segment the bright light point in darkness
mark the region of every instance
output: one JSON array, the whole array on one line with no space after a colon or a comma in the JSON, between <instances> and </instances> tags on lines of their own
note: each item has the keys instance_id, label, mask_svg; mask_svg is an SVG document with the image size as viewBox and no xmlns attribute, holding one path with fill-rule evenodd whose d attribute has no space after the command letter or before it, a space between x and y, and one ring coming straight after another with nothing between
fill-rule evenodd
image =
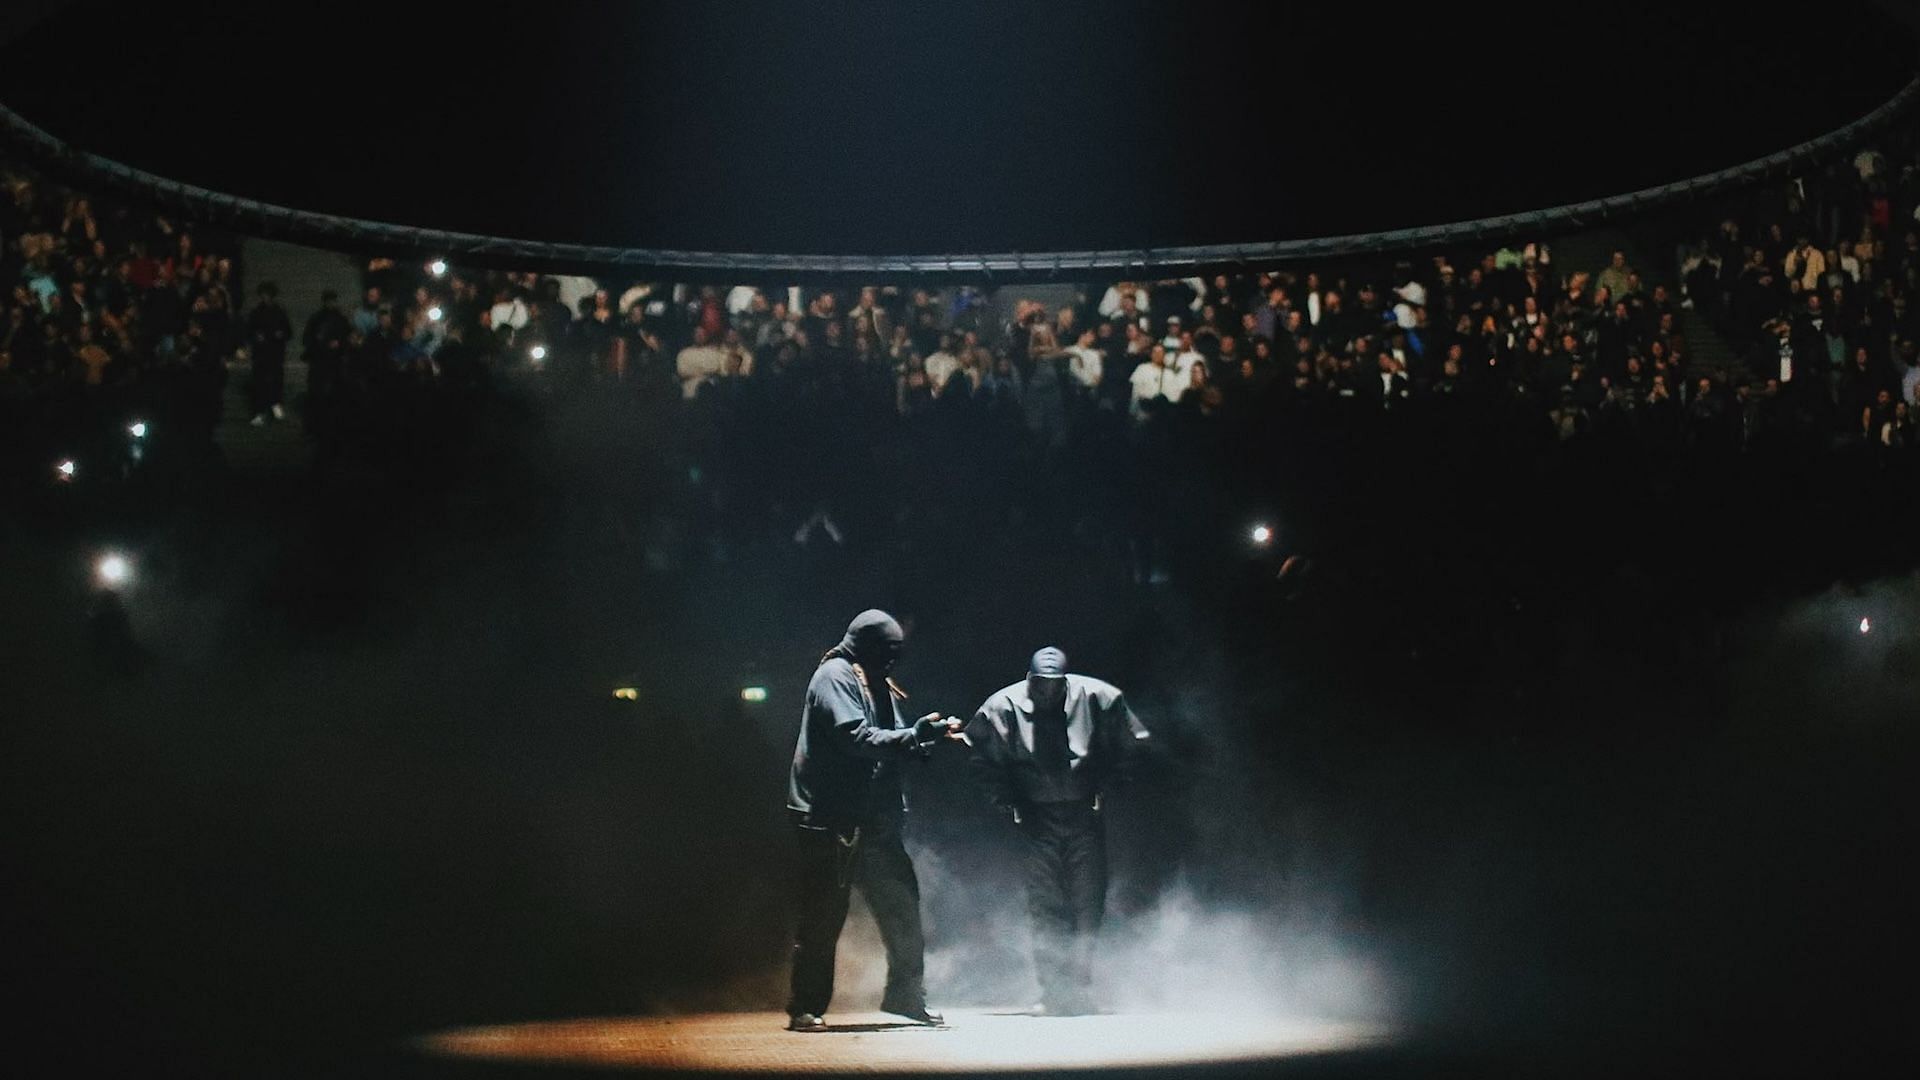
<instances>
[{"instance_id":1,"label":"bright light point in darkness","mask_svg":"<svg viewBox=\"0 0 1920 1080\"><path fill-rule=\"evenodd\" d=\"M71 459L66 459L61 461L56 465L55 470L61 478L69 480L73 478L77 469L76 463Z\"/></svg>"},{"instance_id":2,"label":"bright light point in darkness","mask_svg":"<svg viewBox=\"0 0 1920 1080\"><path fill-rule=\"evenodd\" d=\"M436 259L429 264L430 272L436 277L444 276L448 268L447 263L443 260Z\"/></svg>"},{"instance_id":3,"label":"bright light point in darkness","mask_svg":"<svg viewBox=\"0 0 1920 1080\"><path fill-rule=\"evenodd\" d=\"M1866 634L1870 632L1871 628L1870 618L1861 618L1858 629L1861 634Z\"/></svg>"},{"instance_id":4,"label":"bright light point in darkness","mask_svg":"<svg viewBox=\"0 0 1920 1080\"><path fill-rule=\"evenodd\" d=\"M540 361L545 359L547 355L547 350L545 346L541 345L535 345L530 351L531 358L536 361Z\"/></svg>"},{"instance_id":5,"label":"bright light point in darkness","mask_svg":"<svg viewBox=\"0 0 1920 1080\"><path fill-rule=\"evenodd\" d=\"M101 557L96 564L96 574L101 584L108 587L118 587L130 581L132 574L131 564L122 554L110 553Z\"/></svg>"},{"instance_id":6,"label":"bright light point in darkness","mask_svg":"<svg viewBox=\"0 0 1920 1080\"><path fill-rule=\"evenodd\" d=\"M1259 525L1254 527L1251 534L1253 541L1257 544L1266 544L1271 541L1273 534L1271 528L1266 525Z\"/></svg>"},{"instance_id":7,"label":"bright light point in darkness","mask_svg":"<svg viewBox=\"0 0 1920 1080\"><path fill-rule=\"evenodd\" d=\"M613 696L617 699L628 701L636 701L638 696L637 688L631 687L618 687L613 692Z\"/></svg>"},{"instance_id":8,"label":"bright light point in darkness","mask_svg":"<svg viewBox=\"0 0 1920 1080\"><path fill-rule=\"evenodd\" d=\"M427 313L429 319L434 322L438 322L442 320L444 312L440 307L436 306L430 308Z\"/></svg>"},{"instance_id":9,"label":"bright light point in darkness","mask_svg":"<svg viewBox=\"0 0 1920 1080\"><path fill-rule=\"evenodd\" d=\"M148 429L147 424L143 421L135 421L128 428L129 434L134 438L138 439L146 437Z\"/></svg>"},{"instance_id":10,"label":"bright light point in darkness","mask_svg":"<svg viewBox=\"0 0 1920 1080\"><path fill-rule=\"evenodd\" d=\"M759 686L750 686L742 689L740 693L741 700L747 702L764 702L767 698L767 688Z\"/></svg>"}]
</instances>

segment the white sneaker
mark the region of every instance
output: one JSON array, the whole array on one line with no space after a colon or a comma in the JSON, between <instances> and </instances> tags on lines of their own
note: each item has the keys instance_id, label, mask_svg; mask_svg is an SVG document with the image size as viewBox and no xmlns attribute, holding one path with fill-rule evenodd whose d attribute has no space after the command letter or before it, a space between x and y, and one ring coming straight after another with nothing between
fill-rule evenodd
<instances>
[{"instance_id":1,"label":"white sneaker","mask_svg":"<svg viewBox=\"0 0 1920 1080\"><path fill-rule=\"evenodd\" d=\"M284 420L285 416L283 406L279 403L275 403L271 409L272 415L275 420Z\"/></svg>"}]
</instances>

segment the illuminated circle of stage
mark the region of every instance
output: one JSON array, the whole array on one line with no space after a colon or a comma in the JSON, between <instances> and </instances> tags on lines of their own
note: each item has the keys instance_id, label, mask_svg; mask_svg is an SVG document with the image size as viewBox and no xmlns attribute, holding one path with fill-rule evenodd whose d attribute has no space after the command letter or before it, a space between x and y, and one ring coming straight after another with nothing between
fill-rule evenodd
<instances>
[{"instance_id":1,"label":"illuminated circle of stage","mask_svg":"<svg viewBox=\"0 0 1920 1080\"><path fill-rule=\"evenodd\" d=\"M643 1068L647 1070L778 1074L1042 1072L1145 1067L1166 1068L1228 1062L1255 1062L1379 1047L1389 1041L1388 1029L1376 1025L1190 1013L1036 1017L1006 1010L949 1010L947 1027L930 1030L882 1013L834 1015L829 1032L797 1035L781 1029L786 1017L777 1013L713 1013L678 1016L595 1018L473 1028L433 1034L416 1041L418 1049L435 1056L499 1064Z\"/></svg>"}]
</instances>

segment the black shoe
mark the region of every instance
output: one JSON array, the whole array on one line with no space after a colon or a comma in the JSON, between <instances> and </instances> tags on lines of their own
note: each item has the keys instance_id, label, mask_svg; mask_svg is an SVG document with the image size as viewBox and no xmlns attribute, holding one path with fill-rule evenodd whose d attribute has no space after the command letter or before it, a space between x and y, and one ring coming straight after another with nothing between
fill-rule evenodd
<instances>
[{"instance_id":1,"label":"black shoe","mask_svg":"<svg viewBox=\"0 0 1920 1080\"><path fill-rule=\"evenodd\" d=\"M828 1026L821 1016L809 1013L801 1013L791 1015L785 1030L792 1032L814 1033L828 1031Z\"/></svg>"},{"instance_id":2,"label":"black shoe","mask_svg":"<svg viewBox=\"0 0 1920 1080\"><path fill-rule=\"evenodd\" d=\"M944 1026L944 1017L940 1014L929 1011L923 1004L905 1007L896 1007L883 1003L882 1011L893 1015L900 1016L917 1023L933 1027Z\"/></svg>"}]
</instances>

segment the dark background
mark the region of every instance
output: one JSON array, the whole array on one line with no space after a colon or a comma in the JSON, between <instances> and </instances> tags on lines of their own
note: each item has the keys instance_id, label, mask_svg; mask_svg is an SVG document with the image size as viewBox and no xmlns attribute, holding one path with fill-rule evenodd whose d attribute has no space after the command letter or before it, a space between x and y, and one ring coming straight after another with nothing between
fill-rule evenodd
<instances>
[{"instance_id":1,"label":"dark background","mask_svg":"<svg viewBox=\"0 0 1920 1080\"><path fill-rule=\"evenodd\" d=\"M1113 992L1145 1006L1217 1005L1400 1022L1410 1048L1374 1067L1438 1071L1463 1054L1484 1074L1886 1075L1904 1058L1911 948L1903 873L1914 849L1915 486L1862 458L1800 448L1666 469L1603 445L1550 454L1535 433L1435 442L1365 430L1280 444L1261 495L1191 485L1202 570L1161 589L1132 588L1113 549L1041 526L803 552L776 538L721 564L676 541L669 451L610 403L558 404L509 385L490 398L472 450L420 466L261 479L198 466L110 512L58 494L10 503L0 522L3 886L15 916L0 958L25 1000L10 1016L16 1057L156 1076L400 1071L399 1041L446 1026L666 1009L778 1008L787 923L780 787L805 676L854 611L879 604L913 624L901 680L926 708L968 710L1049 641L1126 691L1167 748L1137 788L1116 797ZM1161 39L1149 12L1095 54L973 47L982 110L928 126L946 134L933 155L828 154L856 106L776 101L775 157L830 169L631 169L644 150L602 147L593 125L554 127L551 161L611 160L623 168L566 170L519 146L432 173L338 167L399 146L428 159L435 120L480 132L499 69L614 48L567 14L517 11L500 33L451 26L460 59L368 58L352 33L322 35L331 51L179 53L135 48L153 13L59 25L98 51L101 83L39 82L20 48L0 68L0 100L65 136L50 97L121 139L159 114L210 118L144 156L137 143L81 145L244 195L263 176L310 207L510 232L508 213L563 239L846 250L1240 240L1269 211L1275 237L1436 220L1415 192L1533 206L1642 182L1575 166L1585 148L1662 181L1787 145L1878 105L1894 87L1781 74L1809 46L1789 21L1732 29L1666 9L1634 54L1660 57L1697 30L1727 47L1623 73L1629 108L1586 115L1552 88L1605 78L1610 21L1550 40L1601 58L1583 66L1514 28L1511 71L1480 76L1465 39L1514 26L1496 4L1484 24L1393 39L1390 17L1320 13L1353 56L1351 78L1285 72L1334 70L1341 51L1289 49L1282 34L1194 33L1196 45L1280 60L1277 108L1328 138L1248 150L1277 168L1195 170L1157 151L1158 91L1211 84L1143 58ZM914 843L927 881L937 1004L1012 1004L1026 976L997 916L1014 896L1011 839L996 831L946 756L915 777ZM1540 129L1542 194L1470 178L1373 119L1387 100L1468 119L1448 145L1502 147ZM1088 64L1143 127L1115 132L1102 104L1052 130L1001 121L1051 62ZM125 600L133 641L105 634L90 561L107 544L133 552L140 578ZM986 8L916 40L915 50L1048 40ZM619 79L720 79L664 44ZM807 41L814 89L867 53L826 34ZM317 142L267 153L230 132L262 117ZM155 64L167 99L114 91L116 77ZM1259 553L1240 542L1253 519L1278 524L1282 550ZM701 31L744 47L774 15ZM1144 171L1059 164L1116 147ZM1157 944L1179 950L1156 986L1136 977ZM1700 122L1666 128L1668 96L1701 101ZM1754 102L1761 145L1734 148L1743 102ZM1313 557L1297 583L1274 581L1278 555ZM582 203L563 193L577 174L616 193ZM1132 215L1106 212L1146 191L1179 193ZM663 529L624 538L614 522L626 511ZM1184 193L1250 179L1260 197ZM1412 91L1426 70L1448 72L1448 91ZM557 214L593 204L577 238ZM1060 190L1058 204L985 193ZM764 708L739 703L747 684L770 687ZM1355 168L1352 138L1387 160ZM920 167L960 143L954 170ZM1684 78L1726 97L1678 95ZM1607 153L1613 134L1649 152Z\"/></svg>"},{"instance_id":2,"label":"dark background","mask_svg":"<svg viewBox=\"0 0 1920 1080\"><path fill-rule=\"evenodd\" d=\"M1747 162L1832 130L1884 103L1911 76L1911 38L1866 3L1821 7L1819 27L1848 26L1845 43L1809 40L1790 15L1728 18L1722 6L1624 3L1583 11L1501 0L1463 12L1447 6L1106 4L610 4L413 6L352 2L75 4L0 52L0 102L77 147L181 181L290 207L408 225L535 240L712 251L935 254L1261 242L1447 223L1619 194Z\"/></svg>"},{"instance_id":3,"label":"dark background","mask_svg":"<svg viewBox=\"0 0 1920 1080\"><path fill-rule=\"evenodd\" d=\"M1413 1053L1471 1053L1524 1072L1870 1072L1898 1049L1907 940L1898 874L1913 849L1914 502L1889 499L1872 459L1781 452L1646 469L1606 445L1541 459L1515 445L1361 428L1335 446L1278 445L1284 469L1261 507L1196 484L1212 535L1200 572L1158 589L1130 587L1114 551L1042 529L999 530L911 548L866 537L826 554L777 539L715 564L670 541L619 542L609 514L684 512L617 463L665 456L614 402L553 403L506 387L478 448L456 462L288 484L209 473L142 515L96 518L48 505L0 534L8 591L7 880L18 914L5 962L27 994L20 1045L161 1076L394 1067L397 1041L451 1025L667 1009L779 1007L787 915L781 783L805 678L855 610L880 604L911 622L910 654L899 673L918 707L963 711L1021 673L1027 652L1048 641L1125 689L1164 747L1141 784L1117 798L1110 994L1130 1004L1383 1019L1406 1026ZM926 879L936 1001L999 1005L1025 1000L1014 853L945 756L915 775L914 841ZM134 552L142 578L127 596L135 653L90 636L89 558L116 540ZM1290 586L1235 524L1260 513L1316 563ZM739 702L741 685L769 686L764 707ZM872 957L857 920L848 951Z\"/></svg>"}]
</instances>

